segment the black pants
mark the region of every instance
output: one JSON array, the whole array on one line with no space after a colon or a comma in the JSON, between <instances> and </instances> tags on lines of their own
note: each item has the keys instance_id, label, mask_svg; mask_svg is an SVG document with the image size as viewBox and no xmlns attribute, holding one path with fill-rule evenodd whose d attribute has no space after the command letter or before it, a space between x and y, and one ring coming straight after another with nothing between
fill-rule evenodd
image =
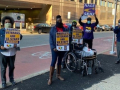
<instances>
[{"instance_id":1,"label":"black pants","mask_svg":"<svg viewBox=\"0 0 120 90\"><path fill-rule=\"evenodd\" d=\"M17 55L11 56L5 56L0 53L0 58L1 72L1 76L2 84L6 83L6 69L8 64L9 68L9 76L10 82L14 81L14 70L15 66L14 68L15 56Z\"/></svg>"},{"instance_id":2,"label":"black pants","mask_svg":"<svg viewBox=\"0 0 120 90\"><path fill-rule=\"evenodd\" d=\"M90 39L83 39L83 42L84 44L87 43L89 48L92 49L93 43L93 39L88 40Z\"/></svg>"}]
</instances>

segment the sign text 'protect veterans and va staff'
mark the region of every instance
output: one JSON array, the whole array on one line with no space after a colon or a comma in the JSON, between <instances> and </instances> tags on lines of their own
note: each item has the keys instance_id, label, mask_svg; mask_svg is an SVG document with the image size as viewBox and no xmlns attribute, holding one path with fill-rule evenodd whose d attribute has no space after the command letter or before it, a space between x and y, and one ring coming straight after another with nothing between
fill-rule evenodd
<instances>
[{"instance_id":1,"label":"sign text 'protect veterans and va staff'","mask_svg":"<svg viewBox=\"0 0 120 90\"><path fill-rule=\"evenodd\" d=\"M90 16L88 15L93 16L95 13L95 4L84 4L84 15L86 16Z\"/></svg>"},{"instance_id":2,"label":"sign text 'protect veterans and va staff'","mask_svg":"<svg viewBox=\"0 0 120 90\"><path fill-rule=\"evenodd\" d=\"M18 48L20 44L20 30L11 28L9 28L5 30L5 36L4 47L8 49L11 48L15 47L13 46L16 45L17 45Z\"/></svg>"},{"instance_id":3,"label":"sign text 'protect veterans and va staff'","mask_svg":"<svg viewBox=\"0 0 120 90\"><path fill-rule=\"evenodd\" d=\"M56 35L56 47L58 51L69 51L69 32L57 32Z\"/></svg>"}]
</instances>

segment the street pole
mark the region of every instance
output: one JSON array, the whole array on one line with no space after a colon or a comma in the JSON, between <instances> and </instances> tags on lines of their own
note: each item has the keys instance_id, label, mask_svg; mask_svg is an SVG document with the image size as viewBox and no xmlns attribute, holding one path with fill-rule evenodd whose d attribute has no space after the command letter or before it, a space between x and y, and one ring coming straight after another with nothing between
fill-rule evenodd
<instances>
[{"instance_id":1,"label":"street pole","mask_svg":"<svg viewBox=\"0 0 120 90\"><path fill-rule=\"evenodd\" d=\"M114 17L113 28L115 28L116 24L116 18L117 6L117 1L119 0L115 0L115 12ZM114 51L114 48L115 44L114 46L115 42L115 34L113 32L113 38L112 47L112 51L110 51L110 55L111 54L113 55L117 53Z\"/></svg>"}]
</instances>

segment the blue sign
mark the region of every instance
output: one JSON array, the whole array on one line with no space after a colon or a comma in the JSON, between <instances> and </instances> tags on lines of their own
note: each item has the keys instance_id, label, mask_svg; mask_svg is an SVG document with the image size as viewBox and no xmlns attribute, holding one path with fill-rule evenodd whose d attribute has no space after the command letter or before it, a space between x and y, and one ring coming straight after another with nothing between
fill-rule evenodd
<instances>
[{"instance_id":1,"label":"blue sign","mask_svg":"<svg viewBox=\"0 0 120 90\"><path fill-rule=\"evenodd\" d=\"M84 4L84 15L87 16L89 15L92 16L95 14L95 4Z\"/></svg>"}]
</instances>

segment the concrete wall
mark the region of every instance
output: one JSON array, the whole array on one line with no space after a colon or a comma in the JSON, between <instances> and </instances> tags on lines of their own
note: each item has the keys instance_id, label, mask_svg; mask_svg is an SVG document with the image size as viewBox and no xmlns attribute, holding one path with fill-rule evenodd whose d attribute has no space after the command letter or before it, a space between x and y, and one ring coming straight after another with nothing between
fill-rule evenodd
<instances>
[{"instance_id":1,"label":"concrete wall","mask_svg":"<svg viewBox=\"0 0 120 90\"><path fill-rule=\"evenodd\" d=\"M50 5L44 5L43 8L42 8L40 13L39 14L39 22L48 23L50 23L48 24L52 23L52 6Z\"/></svg>"}]
</instances>

